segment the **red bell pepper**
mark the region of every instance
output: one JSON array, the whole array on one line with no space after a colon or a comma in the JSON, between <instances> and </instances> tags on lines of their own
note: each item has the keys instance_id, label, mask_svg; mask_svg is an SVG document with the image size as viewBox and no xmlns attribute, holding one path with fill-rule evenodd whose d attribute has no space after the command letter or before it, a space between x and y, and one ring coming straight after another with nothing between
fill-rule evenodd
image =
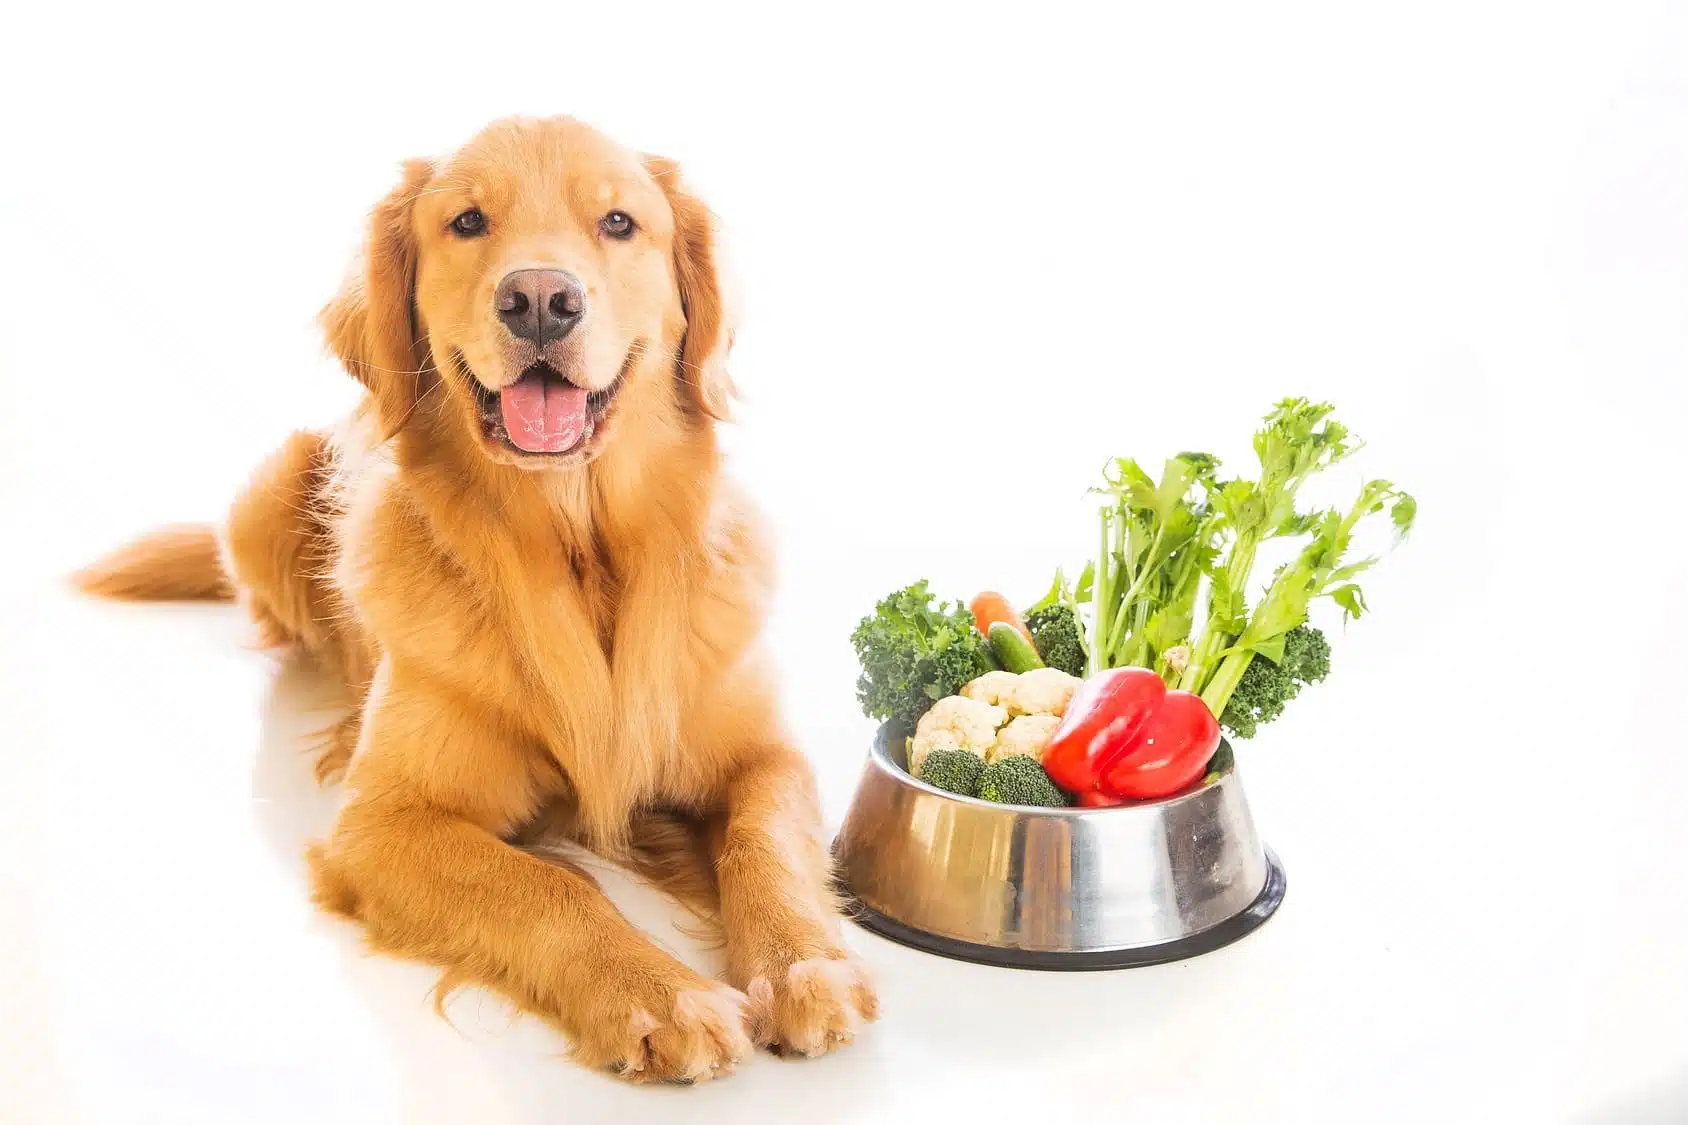
<instances>
[{"instance_id":1,"label":"red bell pepper","mask_svg":"<svg viewBox=\"0 0 1688 1125\"><path fill-rule=\"evenodd\" d=\"M1201 777L1220 744L1220 729L1212 713L1198 695L1183 691L1168 691L1160 705L1139 729L1135 742L1110 759L1102 775L1102 789L1118 797L1140 800L1161 798L1177 792Z\"/></svg>"},{"instance_id":2,"label":"red bell pepper","mask_svg":"<svg viewBox=\"0 0 1688 1125\"><path fill-rule=\"evenodd\" d=\"M1183 691L1167 691L1161 678L1150 669L1122 667L1092 676L1080 686L1043 755L1043 764L1056 784L1077 796L1081 806L1090 807L1168 796L1197 779L1219 745L1219 725L1199 696Z\"/></svg>"},{"instance_id":3,"label":"red bell pepper","mask_svg":"<svg viewBox=\"0 0 1688 1125\"><path fill-rule=\"evenodd\" d=\"M1043 752L1043 764L1056 784L1069 792L1081 795L1100 788L1105 764L1110 764L1116 750L1133 743L1138 732L1168 693L1160 676L1145 668L1128 667L1102 672L1083 681L1070 701L1062 721Z\"/></svg>"}]
</instances>

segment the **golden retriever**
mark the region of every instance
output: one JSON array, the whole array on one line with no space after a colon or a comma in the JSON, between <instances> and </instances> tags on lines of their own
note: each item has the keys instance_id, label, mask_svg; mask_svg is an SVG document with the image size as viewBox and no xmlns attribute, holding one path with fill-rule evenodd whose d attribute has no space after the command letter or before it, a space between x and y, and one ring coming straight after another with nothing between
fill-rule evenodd
<instances>
[{"instance_id":1,"label":"golden retriever","mask_svg":"<svg viewBox=\"0 0 1688 1125\"><path fill-rule=\"evenodd\" d=\"M407 162L401 184L375 208L361 265L321 316L330 347L368 390L357 412L333 433L297 432L263 464L220 528L176 527L143 539L79 575L84 590L116 597L238 597L272 644L300 644L360 692L362 706L329 734L318 775L344 774L348 796L329 840L309 853L316 902L360 924L375 948L443 967L441 990L470 982L495 990L561 1029L579 1060L640 1080L697 1081L731 1069L755 1043L815 1056L847 1041L878 1009L872 984L842 943L812 773L782 724L760 635L770 597L771 559L750 503L722 474L715 430L732 393L712 218L668 160L632 153L571 118L498 121L444 162ZM732 987L696 974L634 929L582 870L542 860L512 844L553 809L582 843L714 903Z\"/></svg>"}]
</instances>

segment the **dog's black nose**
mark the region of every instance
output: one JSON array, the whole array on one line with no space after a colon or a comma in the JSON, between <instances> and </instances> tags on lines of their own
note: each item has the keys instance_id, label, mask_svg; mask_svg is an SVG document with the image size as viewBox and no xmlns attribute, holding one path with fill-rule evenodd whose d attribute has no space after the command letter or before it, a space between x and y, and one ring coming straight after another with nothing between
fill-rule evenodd
<instances>
[{"instance_id":1,"label":"dog's black nose","mask_svg":"<svg viewBox=\"0 0 1688 1125\"><path fill-rule=\"evenodd\" d=\"M581 318L585 308L585 292L579 280L567 272L549 269L525 269L511 272L498 285L495 295L495 304L498 315L512 335L542 347L567 335Z\"/></svg>"}]
</instances>

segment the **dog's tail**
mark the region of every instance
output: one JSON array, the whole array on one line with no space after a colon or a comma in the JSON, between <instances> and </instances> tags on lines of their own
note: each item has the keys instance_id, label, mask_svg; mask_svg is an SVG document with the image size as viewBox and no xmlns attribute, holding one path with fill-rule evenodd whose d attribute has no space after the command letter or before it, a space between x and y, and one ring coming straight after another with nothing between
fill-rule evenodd
<instances>
[{"instance_id":1,"label":"dog's tail","mask_svg":"<svg viewBox=\"0 0 1688 1125\"><path fill-rule=\"evenodd\" d=\"M72 576L76 586L89 595L124 600L232 600L236 591L223 566L214 529L207 523L166 527L142 536Z\"/></svg>"}]
</instances>

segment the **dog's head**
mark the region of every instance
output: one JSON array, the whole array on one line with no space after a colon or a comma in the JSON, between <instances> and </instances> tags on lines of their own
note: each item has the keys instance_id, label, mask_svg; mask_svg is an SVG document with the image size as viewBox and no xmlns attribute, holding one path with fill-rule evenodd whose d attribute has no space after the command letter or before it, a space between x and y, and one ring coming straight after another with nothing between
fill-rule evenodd
<instances>
[{"instance_id":1,"label":"dog's head","mask_svg":"<svg viewBox=\"0 0 1688 1125\"><path fill-rule=\"evenodd\" d=\"M496 122L446 161L406 163L402 183L376 207L362 264L322 316L330 346L372 394L387 437L405 428L423 404L465 430L490 459L528 469L576 468L602 452L623 410L639 409L701 420L724 418L732 388L723 366L731 335L724 318L710 213L681 186L678 168L668 160L629 153L578 121L554 118Z\"/></svg>"}]
</instances>

